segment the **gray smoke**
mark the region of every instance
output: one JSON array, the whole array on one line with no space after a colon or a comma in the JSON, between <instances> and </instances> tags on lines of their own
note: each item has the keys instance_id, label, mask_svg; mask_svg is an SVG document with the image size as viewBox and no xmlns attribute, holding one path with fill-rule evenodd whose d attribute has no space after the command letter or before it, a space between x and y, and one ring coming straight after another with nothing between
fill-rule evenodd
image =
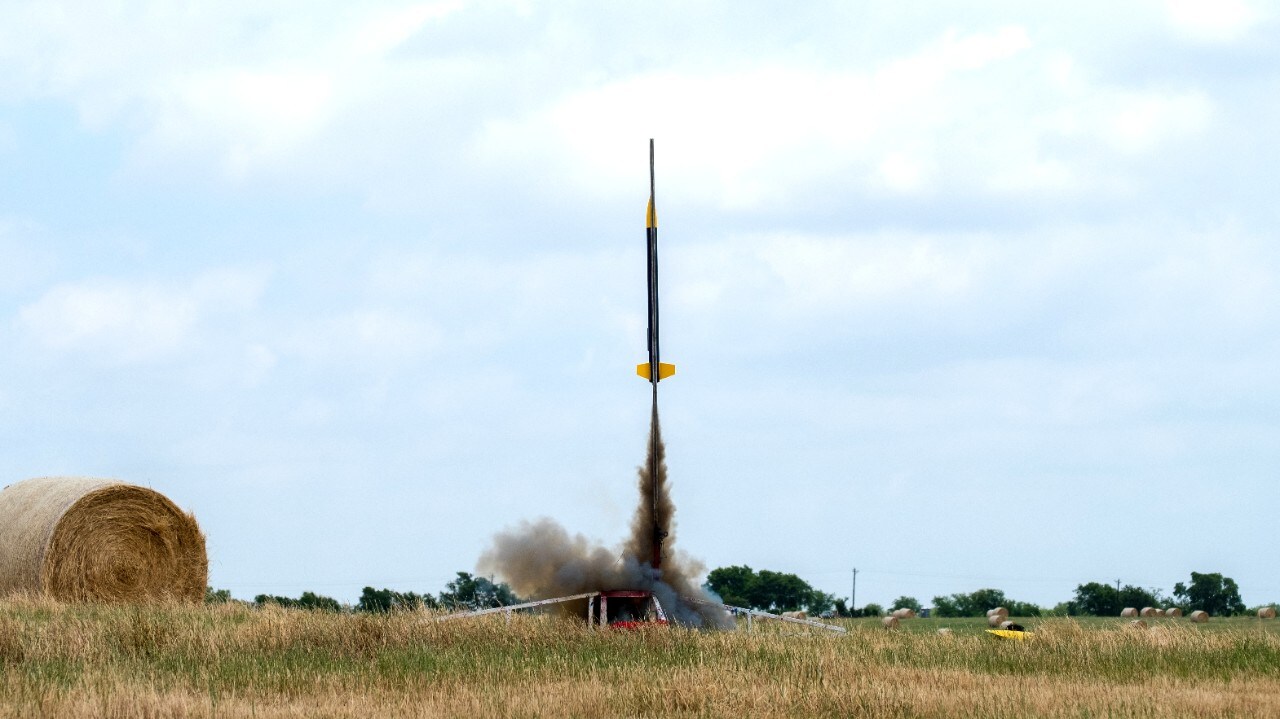
<instances>
[{"instance_id":1,"label":"gray smoke","mask_svg":"<svg viewBox=\"0 0 1280 719\"><path fill-rule=\"evenodd\" d=\"M734 622L716 599L704 591L695 580L706 570L700 562L674 549L675 536L674 507L669 491L665 454L655 399L653 407L646 462L638 470L639 501L631 525L631 534L619 550L612 550L579 534L572 535L555 521L545 518L500 531L478 561L479 573L495 575L509 584L518 595L532 599L552 598L602 590L639 589L652 591L673 622L692 627L731 628ZM655 520L658 528L666 533L660 570L652 567ZM566 611L585 616L585 601L560 605Z\"/></svg>"}]
</instances>

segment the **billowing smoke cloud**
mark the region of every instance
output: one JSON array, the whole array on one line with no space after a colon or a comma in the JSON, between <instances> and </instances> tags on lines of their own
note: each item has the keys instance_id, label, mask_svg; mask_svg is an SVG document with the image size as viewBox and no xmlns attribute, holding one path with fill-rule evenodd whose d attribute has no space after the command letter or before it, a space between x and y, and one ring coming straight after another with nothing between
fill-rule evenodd
<instances>
[{"instance_id":1,"label":"billowing smoke cloud","mask_svg":"<svg viewBox=\"0 0 1280 719\"><path fill-rule=\"evenodd\" d=\"M497 533L490 548L481 555L477 567L482 574L492 574L507 582L518 595L535 599L551 598L601 590L640 589L652 591L672 620L687 626L729 628L734 624L722 607L698 585L696 579L706 569L700 562L674 550L675 533L674 506L669 493L665 453L655 399L652 413L647 462L638 470L639 501L631 525L631 534L620 550L609 549L578 534L572 535L555 521L545 518ZM654 569L652 561L656 531L663 539L660 569ZM569 611L585 615L585 602L560 605Z\"/></svg>"}]
</instances>

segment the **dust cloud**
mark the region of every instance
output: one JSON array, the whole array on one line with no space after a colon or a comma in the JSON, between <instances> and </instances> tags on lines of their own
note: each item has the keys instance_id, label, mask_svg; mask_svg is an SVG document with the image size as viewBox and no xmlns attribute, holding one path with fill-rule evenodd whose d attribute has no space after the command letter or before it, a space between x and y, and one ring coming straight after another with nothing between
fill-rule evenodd
<instances>
[{"instance_id":1,"label":"dust cloud","mask_svg":"<svg viewBox=\"0 0 1280 719\"><path fill-rule=\"evenodd\" d=\"M652 591L672 621L685 626L712 628L731 628L734 622L716 599L705 592L696 580L706 569L701 562L673 549L675 538L674 505L670 496L664 446L655 398L652 411L646 461L638 470L639 500L631 523L630 534L620 550L612 550L579 534L571 534L554 520L544 518L501 531L478 560L478 571L505 580L518 595L532 599L552 598L602 590L635 589ZM660 569L653 566L655 531L663 537ZM585 615L585 601L560 605L566 611Z\"/></svg>"}]
</instances>

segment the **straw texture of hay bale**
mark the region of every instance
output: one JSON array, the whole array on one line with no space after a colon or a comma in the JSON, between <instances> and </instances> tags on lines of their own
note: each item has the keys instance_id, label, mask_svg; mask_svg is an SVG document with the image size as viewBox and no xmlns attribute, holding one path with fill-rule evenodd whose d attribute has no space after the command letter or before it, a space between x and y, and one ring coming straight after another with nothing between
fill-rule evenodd
<instances>
[{"instance_id":1,"label":"straw texture of hay bale","mask_svg":"<svg viewBox=\"0 0 1280 719\"><path fill-rule=\"evenodd\" d=\"M1138 609L1131 607L1127 607L1122 610L1121 615L1122 618L1133 618L1138 616Z\"/></svg>"},{"instance_id":2,"label":"straw texture of hay bale","mask_svg":"<svg viewBox=\"0 0 1280 719\"><path fill-rule=\"evenodd\" d=\"M1263 607L1259 609L1257 614L1260 619L1274 619L1277 613L1275 607L1267 606L1269 607Z\"/></svg>"},{"instance_id":3,"label":"straw texture of hay bale","mask_svg":"<svg viewBox=\"0 0 1280 719\"><path fill-rule=\"evenodd\" d=\"M990 627L998 627L1005 619L1004 615L996 614L988 615L987 620Z\"/></svg>"},{"instance_id":4,"label":"straw texture of hay bale","mask_svg":"<svg viewBox=\"0 0 1280 719\"><path fill-rule=\"evenodd\" d=\"M911 608L896 608L891 615L899 619L908 619L915 618L916 614Z\"/></svg>"},{"instance_id":5,"label":"straw texture of hay bale","mask_svg":"<svg viewBox=\"0 0 1280 719\"><path fill-rule=\"evenodd\" d=\"M1208 621L1208 614L1202 610L1197 610L1191 612L1188 616L1189 620L1196 623L1204 623Z\"/></svg>"},{"instance_id":6,"label":"straw texture of hay bale","mask_svg":"<svg viewBox=\"0 0 1280 719\"><path fill-rule=\"evenodd\" d=\"M89 478L47 477L18 482L0 491L0 597L17 593L42 594L63 601L102 601L143 602L163 600L202 601L206 589L208 565L204 538L193 516L183 512L167 498L153 490L112 480Z\"/></svg>"},{"instance_id":7,"label":"straw texture of hay bale","mask_svg":"<svg viewBox=\"0 0 1280 719\"><path fill-rule=\"evenodd\" d=\"M1157 610L1152 607L1145 607L1140 610L1139 615L1140 616L1145 618L1157 616Z\"/></svg>"},{"instance_id":8,"label":"straw texture of hay bale","mask_svg":"<svg viewBox=\"0 0 1280 719\"><path fill-rule=\"evenodd\" d=\"M1177 607L1170 607L1165 610L1165 617L1180 618L1184 615L1181 609Z\"/></svg>"},{"instance_id":9,"label":"straw texture of hay bale","mask_svg":"<svg viewBox=\"0 0 1280 719\"><path fill-rule=\"evenodd\" d=\"M892 615L882 617L882 626L887 629L896 629L899 625L899 618Z\"/></svg>"},{"instance_id":10,"label":"straw texture of hay bale","mask_svg":"<svg viewBox=\"0 0 1280 719\"><path fill-rule=\"evenodd\" d=\"M990 617L997 615L1007 618L1008 616L1008 610L1003 607L997 607L987 611L986 614L989 618Z\"/></svg>"},{"instance_id":11,"label":"straw texture of hay bale","mask_svg":"<svg viewBox=\"0 0 1280 719\"><path fill-rule=\"evenodd\" d=\"M1143 629L1147 628L1147 623L1142 619L1136 619L1129 622L1130 626Z\"/></svg>"}]
</instances>

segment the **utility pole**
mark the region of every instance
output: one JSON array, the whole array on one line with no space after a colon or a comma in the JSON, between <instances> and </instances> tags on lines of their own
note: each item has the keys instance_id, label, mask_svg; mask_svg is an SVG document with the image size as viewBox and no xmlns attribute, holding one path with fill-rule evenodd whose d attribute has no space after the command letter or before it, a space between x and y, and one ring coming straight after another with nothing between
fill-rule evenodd
<instances>
[{"instance_id":1,"label":"utility pole","mask_svg":"<svg viewBox=\"0 0 1280 719\"><path fill-rule=\"evenodd\" d=\"M856 577L858 573L858 569L854 568L852 570L852 586L849 610L852 612L856 607Z\"/></svg>"},{"instance_id":2,"label":"utility pole","mask_svg":"<svg viewBox=\"0 0 1280 719\"><path fill-rule=\"evenodd\" d=\"M1119 593L1121 584L1121 580L1117 578L1116 583L1116 588L1118 593Z\"/></svg>"}]
</instances>

